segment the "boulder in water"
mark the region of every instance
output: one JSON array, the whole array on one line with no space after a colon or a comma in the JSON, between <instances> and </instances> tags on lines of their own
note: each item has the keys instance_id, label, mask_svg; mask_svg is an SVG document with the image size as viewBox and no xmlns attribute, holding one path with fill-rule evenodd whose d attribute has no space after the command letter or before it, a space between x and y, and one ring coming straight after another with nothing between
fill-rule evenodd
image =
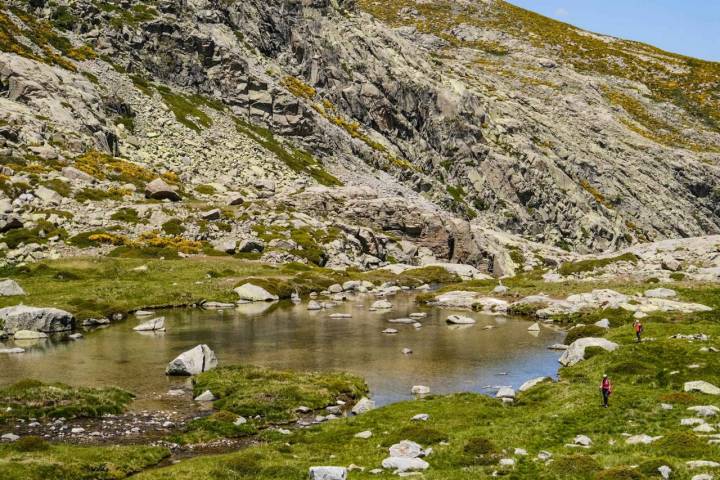
<instances>
[{"instance_id":1,"label":"boulder in water","mask_svg":"<svg viewBox=\"0 0 720 480\"><path fill-rule=\"evenodd\" d=\"M166 375L181 376L195 375L213 369L217 366L217 359L213 351L207 345L203 344L197 346L192 349L182 353L169 364L166 370Z\"/></svg>"},{"instance_id":2,"label":"boulder in water","mask_svg":"<svg viewBox=\"0 0 720 480\"><path fill-rule=\"evenodd\" d=\"M165 331L164 317L158 317L151 320L144 322L137 326L132 329L135 331Z\"/></svg>"},{"instance_id":3,"label":"boulder in water","mask_svg":"<svg viewBox=\"0 0 720 480\"><path fill-rule=\"evenodd\" d=\"M68 312L54 308L43 308L20 305L0 309L0 318L4 323L4 329L7 333L11 334L21 330L30 330L48 333L72 330L75 320L73 315Z\"/></svg>"}]
</instances>

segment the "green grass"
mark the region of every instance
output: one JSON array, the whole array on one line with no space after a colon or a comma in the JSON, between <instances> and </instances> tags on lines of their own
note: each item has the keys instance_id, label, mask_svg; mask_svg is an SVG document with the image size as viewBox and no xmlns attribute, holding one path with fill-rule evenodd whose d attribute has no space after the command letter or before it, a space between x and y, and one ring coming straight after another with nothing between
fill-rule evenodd
<instances>
[{"instance_id":1,"label":"green grass","mask_svg":"<svg viewBox=\"0 0 720 480\"><path fill-rule=\"evenodd\" d=\"M55 236L59 237L63 239L67 238L67 233L63 228L59 228L47 221L41 220L32 228L23 228L11 230L1 235L0 240L6 243L9 248L16 248L23 244L27 245L32 243L43 244L47 243L48 239Z\"/></svg>"},{"instance_id":2,"label":"green grass","mask_svg":"<svg viewBox=\"0 0 720 480\"><path fill-rule=\"evenodd\" d=\"M32 380L25 380L12 385L0 388L0 424L16 419L43 418L52 418L99 417L106 414L113 414L122 413L133 398L132 394L123 390L115 388L92 388L72 387L61 383L47 384Z\"/></svg>"},{"instance_id":3,"label":"green grass","mask_svg":"<svg viewBox=\"0 0 720 480\"><path fill-rule=\"evenodd\" d=\"M208 115L197 107L198 102L193 99L177 93L167 87L162 85L155 86L166 104L173 112L178 122L199 133L204 128L209 128L212 124L212 120Z\"/></svg>"},{"instance_id":4,"label":"green grass","mask_svg":"<svg viewBox=\"0 0 720 480\"><path fill-rule=\"evenodd\" d=\"M303 479L311 465L361 465L366 471L352 473L352 478L394 478L389 472L374 477L367 471L378 466L387 454L386 446L400 439L412 440L435 449L428 459L431 467L422 478L434 480L488 478L496 470L498 458L513 457L514 448L527 448L529 457L515 457L518 463L508 479L650 478L658 463L673 465L674 478L690 478L685 462L690 459L715 459L720 453L720 447L711 445L680 424L680 419L689 416L687 406L718 403L714 397L681 393L683 382L700 378L720 385L719 360L699 351L699 343L668 339L671 334L703 331L715 337L720 333L720 324L703 322L689 325L654 324L647 333L658 340L637 345L627 327L609 331L608 338L622 345L616 352L599 354L573 367L562 370L560 382L540 385L520 396L515 406L507 407L492 398L476 394L456 394L393 404L356 417L302 430L280 439L269 438L265 444L227 455L201 457L139 475L139 479L201 480L214 478ZM616 387L609 409L601 409L598 386L603 371L609 373ZM650 445L629 446L625 442L624 433L664 436L663 440ZM581 450L564 447L578 434L588 435L593 441L591 448ZM555 460L547 465L533 460L540 450L551 451ZM431 420L420 425L411 421L412 415L428 412ZM374 436L369 440L355 439L354 434L370 429ZM660 403L672 403L675 409L667 411L660 408ZM688 369L690 363L705 365L699 369ZM671 370L680 372L669 376Z\"/></svg>"},{"instance_id":5,"label":"green grass","mask_svg":"<svg viewBox=\"0 0 720 480\"><path fill-rule=\"evenodd\" d=\"M6 479L39 480L121 480L136 472L158 464L161 460L169 456L170 452L164 447L138 446L113 446L107 447L52 444L43 449L27 451L19 444L0 444L0 478Z\"/></svg>"},{"instance_id":6,"label":"green grass","mask_svg":"<svg viewBox=\"0 0 720 480\"><path fill-rule=\"evenodd\" d=\"M286 371L243 365L237 366L221 367L201 374L193 379L193 394L198 395L206 390L212 391L219 399L214 402L215 407L246 417L261 416L263 422L270 423L287 422L297 418L295 409L300 406L306 406L312 409L319 409L335 404L336 399L357 400L368 391L364 379L348 374Z\"/></svg>"},{"instance_id":7,"label":"green grass","mask_svg":"<svg viewBox=\"0 0 720 480\"><path fill-rule=\"evenodd\" d=\"M60 308L71 312L81 319L126 312L148 307L189 305L204 300L233 301L238 299L232 288L250 280L286 300L296 290L303 294L324 289L332 284L353 279L376 281L395 281L400 285L417 286L423 283L449 281L456 281L457 277L448 274L442 269L432 268L420 269L397 276L389 272L341 272L298 264L273 266L245 259L211 256L160 260L155 254L142 258L79 257L35 263L20 267L6 267L0 270L0 275L17 280L28 294L23 300L26 304ZM87 232L74 237L70 243L81 246L98 245L87 238L99 232ZM16 301L9 297L0 297L0 307L14 305ZM227 272L221 277L207 278L210 271ZM144 265L148 267L148 272L137 272L132 269Z\"/></svg>"},{"instance_id":8,"label":"green grass","mask_svg":"<svg viewBox=\"0 0 720 480\"><path fill-rule=\"evenodd\" d=\"M117 221L125 223L134 224L140 223L142 221L139 216L137 210L130 208L121 208L115 212L111 215L111 219Z\"/></svg>"},{"instance_id":9,"label":"green grass","mask_svg":"<svg viewBox=\"0 0 720 480\"><path fill-rule=\"evenodd\" d=\"M596 259L583 260L575 262L567 262L562 264L559 269L559 273L565 276L592 271L621 261L635 263L637 262L637 257L632 253L627 253L613 257Z\"/></svg>"},{"instance_id":10,"label":"green grass","mask_svg":"<svg viewBox=\"0 0 720 480\"><path fill-rule=\"evenodd\" d=\"M270 130L245 121L236 117L236 127L239 132L255 141L266 149L274 154L292 170L299 173L304 173L309 175L319 183L326 186L337 186L342 185L342 182L324 169L321 163L306 151L288 146L278 141Z\"/></svg>"},{"instance_id":11,"label":"green grass","mask_svg":"<svg viewBox=\"0 0 720 480\"><path fill-rule=\"evenodd\" d=\"M173 218L162 224L161 228L163 232L169 235L178 236L183 234L186 230L183 224L183 221L177 218Z\"/></svg>"}]
</instances>

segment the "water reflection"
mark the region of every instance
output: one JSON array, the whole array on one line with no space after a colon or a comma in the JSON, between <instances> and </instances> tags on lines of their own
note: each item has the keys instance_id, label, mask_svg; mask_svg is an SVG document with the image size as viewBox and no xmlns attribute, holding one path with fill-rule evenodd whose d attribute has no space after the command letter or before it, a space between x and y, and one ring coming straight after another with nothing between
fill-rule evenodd
<instances>
[{"instance_id":1,"label":"water reflection","mask_svg":"<svg viewBox=\"0 0 720 480\"><path fill-rule=\"evenodd\" d=\"M399 295L391 300L395 306L391 311L371 312L367 310L374 297L360 297L328 311L307 311L305 305L279 304L250 304L228 310L176 310L157 313L165 316L166 332L142 334L131 329L142 321L134 319L89 333L78 342L55 336L34 345L24 355L0 355L0 384L7 384L27 377L80 385L118 385L139 395L134 408L163 407L159 396L182 384L187 379L165 377L164 368L176 355L200 343L206 343L215 351L221 364L248 363L283 368L322 370L345 370L364 376L378 405L409 398L412 385L427 385L436 393L463 391L487 392L487 386L508 385L517 386L528 379L542 375L555 375L558 353L546 350L547 345L562 341L563 333L544 328L539 332L527 332L530 322L520 319L418 307L410 295ZM419 311L429 314L420 321L423 328L415 328L412 324L388 323L389 319L404 317ZM452 312L474 317L478 324L448 326L444 320ZM353 318L329 318L330 313L349 313ZM395 335L385 335L380 332L390 326L400 332ZM403 348L412 349L412 355L402 355ZM5 346L15 346L11 340Z\"/></svg>"}]
</instances>

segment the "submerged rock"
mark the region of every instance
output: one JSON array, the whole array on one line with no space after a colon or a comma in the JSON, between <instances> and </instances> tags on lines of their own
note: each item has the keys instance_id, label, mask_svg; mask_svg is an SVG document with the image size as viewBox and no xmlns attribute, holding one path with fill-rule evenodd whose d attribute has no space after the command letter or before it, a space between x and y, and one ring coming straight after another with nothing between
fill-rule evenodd
<instances>
[{"instance_id":1,"label":"submerged rock","mask_svg":"<svg viewBox=\"0 0 720 480\"><path fill-rule=\"evenodd\" d=\"M132 329L135 331L165 331L165 327L164 322L165 321L164 317L157 317L157 318L144 322L137 326Z\"/></svg>"},{"instance_id":2,"label":"submerged rock","mask_svg":"<svg viewBox=\"0 0 720 480\"><path fill-rule=\"evenodd\" d=\"M387 309L391 309L392 305L389 301L385 300L376 300L371 306L372 309L378 309L376 310Z\"/></svg>"},{"instance_id":3,"label":"submerged rock","mask_svg":"<svg viewBox=\"0 0 720 480\"><path fill-rule=\"evenodd\" d=\"M197 346L192 349L182 353L169 364L166 370L166 375L184 376L195 375L215 368L218 364L217 359L213 351L207 345L203 344Z\"/></svg>"},{"instance_id":4,"label":"submerged rock","mask_svg":"<svg viewBox=\"0 0 720 480\"><path fill-rule=\"evenodd\" d=\"M37 339L46 338L49 336L42 332L35 331L31 330L20 330L14 333L14 340L30 340Z\"/></svg>"},{"instance_id":5,"label":"submerged rock","mask_svg":"<svg viewBox=\"0 0 720 480\"><path fill-rule=\"evenodd\" d=\"M43 308L19 305L0 309L0 320L4 320L4 329L7 333L11 334L21 330L33 330L48 333L64 331L70 330L74 327L75 319L73 315L66 311L54 308Z\"/></svg>"},{"instance_id":6,"label":"submerged rock","mask_svg":"<svg viewBox=\"0 0 720 480\"><path fill-rule=\"evenodd\" d=\"M458 315L450 315L445 321L450 324L467 325L474 324L477 322L475 320L469 317Z\"/></svg>"}]
</instances>

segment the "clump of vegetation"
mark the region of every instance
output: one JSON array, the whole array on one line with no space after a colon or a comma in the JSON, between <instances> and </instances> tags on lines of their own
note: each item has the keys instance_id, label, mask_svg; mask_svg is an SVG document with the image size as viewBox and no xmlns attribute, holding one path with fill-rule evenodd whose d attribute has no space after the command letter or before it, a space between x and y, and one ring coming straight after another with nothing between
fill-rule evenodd
<instances>
[{"instance_id":1,"label":"clump of vegetation","mask_svg":"<svg viewBox=\"0 0 720 480\"><path fill-rule=\"evenodd\" d=\"M186 426L182 434L173 436L172 440L180 444L192 444L208 442L220 438L238 438L258 433L258 429L252 421L240 424L235 423L239 416L231 412L221 410L208 416L192 420Z\"/></svg>"},{"instance_id":2,"label":"clump of vegetation","mask_svg":"<svg viewBox=\"0 0 720 480\"><path fill-rule=\"evenodd\" d=\"M644 477L642 473L635 468L626 466L619 466L607 469L600 472L595 476L595 480L642 480Z\"/></svg>"},{"instance_id":3,"label":"clump of vegetation","mask_svg":"<svg viewBox=\"0 0 720 480\"><path fill-rule=\"evenodd\" d=\"M121 188L113 187L106 189L102 189L86 187L75 194L75 200L82 203L83 202L89 201L93 202L109 200L116 201L121 201L123 197L129 194L129 191Z\"/></svg>"},{"instance_id":4,"label":"clump of vegetation","mask_svg":"<svg viewBox=\"0 0 720 480\"><path fill-rule=\"evenodd\" d=\"M263 128L240 119L236 118L236 127L239 132L250 138L274 154L292 170L299 173L304 173L309 175L319 183L326 186L335 186L342 185L342 182L324 169L321 164L310 154L303 150L285 146L276 139L270 130Z\"/></svg>"},{"instance_id":5,"label":"clump of vegetation","mask_svg":"<svg viewBox=\"0 0 720 480\"><path fill-rule=\"evenodd\" d=\"M95 388L73 387L61 383L47 384L33 380L25 380L12 385L0 388L0 422L16 419L41 418L49 417L54 418L97 417L107 414L115 414L122 413L133 398L133 394L117 388Z\"/></svg>"},{"instance_id":6,"label":"clump of vegetation","mask_svg":"<svg viewBox=\"0 0 720 480\"><path fill-rule=\"evenodd\" d=\"M179 236L183 234L186 230L183 224L183 221L177 218L173 218L162 224L161 228L164 233L168 235L175 236Z\"/></svg>"},{"instance_id":7,"label":"clump of vegetation","mask_svg":"<svg viewBox=\"0 0 720 480\"><path fill-rule=\"evenodd\" d=\"M707 444L706 440L699 437L695 434L691 432L674 432L665 436L656 442L656 446L659 453L665 455L669 455L681 458L701 458L707 451Z\"/></svg>"},{"instance_id":8,"label":"clump of vegetation","mask_svg":"<svg viewBox=\"0 0 720 480\"><path fill-rule=\"evenodd\" d=\"M190 98L172 91L170 88L159 84L156 88L166 104L173 112L178 122L197 132L212 125L212 120L208 115L197 107L198 103Z\"/></svg>"},{"instance_id":9,"label":"clump of vegetation","mask_svg":"<svg viewBox=\"0 0 720 480\"><path fill-rule=\"evenodd\" d=\"M48 450L50 446L48 442L41 437L32 435L22 437L13 444L14 449L20 452L36 452Z\"/></svg>"},{"instance_id":10,"label":"clump of vegetation","mask_svg":"<svg viewBox=\"0 0 720 480\"><path fill-rule=\"evenodd\" d=\"M392 432L383 439L383 446L390 446L403 440L410 440L425 446L436 444L448 440L448 434L423 425L411 425L402 427Z\"/></svg>"},{"instance_id":11,"label":"clump of vegetation","mask_svg":"<svg viewBox=\"0 0 720 480\"><path fill-rule=\"evenodd\" d=\"M300 79L292 76L288 76L282 80L282 84L291 93L297 97L308 99L312 99L317 95L317 91L312 87L308 85Z\"/></svg>"},{"instance_id":12,"label":"clump of vegetation","mask_svg":"<svg viewBox=\"0 0 720 480\"><path fill-rule=\"evenodd\" d=\"M570 345L576 340L581 338L592 337L601 337L606 334L607 330L601 327L594 325L587 325L575 327L569 330L566 336L564 341L566 345Z\"/></svg>"},{"instance_id":13,"label":"clump of vegetation","mask_svg":"<svg viewBox=\"0 0 720 480\"><path fill-rule=\"evenodd\" d=\"M212 185L202 184L195 187L195 191L201 194L208 195L214 195L216 192L216 190Z\"/></svg>"},{"instance_id":14,"label":"clump of vegetation","mask_svg":"<svg viewBox=\"0 0 720 480\"><path fill-rule=\"evenodd\" d=\"M71 187L69 183L59 179L52 179L44 182L43 181L43 185L48 188L53 190L63 197L69 197L72 192Z\"/></svg>"},{"instance_id":15,"label":"clump of vegetation","mask_svg":"<svg viewBox=\"0 0 720 480\"><path fill-rule=\"evenodd\" d=\"M137 187L144 188L145 184L151 181L157 177L157 173L139 164L118 158L93 150L75 158L75 167L84 172L100 180L111 180L116 182L133 184ZM165 179L169 181L164 175Z\"/></svg>"},{"instance_id":16,"label":"clump of vegetation","mask_svg":"<svg viewBox=\"0 0 720 480\"><path fill-rule=\"evenodd\" d=\"M111 215L111 219L117 221L125 223L136 224L141 222L138 211L133 208L126 207L128 208L122 208L118 210Z\"/></svg>"},{"instance_id":17,"label":"clump of vegetation","mask_svg":"<svg viewBox=\"0 0 720 480\"><path fill-rule=\"evenodd\" d=\"M196 396L208 389L219 399L213 404L218 408L246 417L261 416L264 422L273 423L290 421L296 418L295 409L301 404L313 409L319 409L335 403L341 397L347 400L358 399L367 392L367 386L361 378L346 373L319 373L286 371L244 365L238 366L221 367L201 374L193 379L193 392Z\"/></svg>"},{"instance_id":18,"label":"clump of vegetation","mask_svg":"<svg viewBox=\"0 0 720 480\"><path fill-rule=\"evenodd\" d=\"M603 469L602 467L592 456L580 454L574 455L563 456L554 460L550 467L555 473L562 475L568 478L583 479L592 479L596 473Z\"/></svg>"},{"instance_id":19,"label":"clump of vegetation","mask_svg":"<svg viewBox=\"0 0 720 480\"><path fill-rule=\"evenodd\" d=\"M23 244L27 245L32 243L43 244L47 243L48 239L55 237L62 239L67 238L67 233L64 228L60 228L49 222L40 220L34 228L23 228L11 230L2 235L2 241L6 243L9 248L16 248Z\"/></svg>"},{"instance_id":20,"label":"clump of vegetation","mask_svg":"<svg viewBox=\"0 0 720 480\"><path fill-rule=\"evenodd\" d=\"M636 263L638 259L636 255L632 253L626 253L618 256L606 258L583 260L576 262L567 262L562 264L559 269L559 274L566 276L580 273L593 271L621 261L633 263Z\"/></svg>"}]
</instances>

